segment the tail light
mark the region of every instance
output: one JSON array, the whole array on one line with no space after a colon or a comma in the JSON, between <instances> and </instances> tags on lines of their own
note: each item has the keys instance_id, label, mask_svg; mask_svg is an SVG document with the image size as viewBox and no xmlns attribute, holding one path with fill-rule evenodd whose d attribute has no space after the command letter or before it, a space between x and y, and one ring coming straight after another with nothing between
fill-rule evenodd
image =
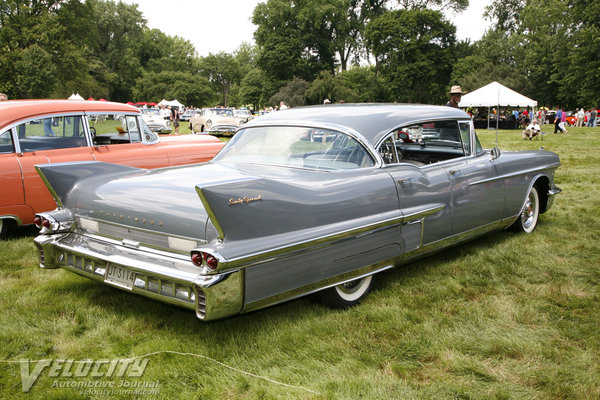
<instances>
[{"instance_id":1,"label":"tail light","mask_svg":"<svg viewBox=\"0 0 600 400\"><path fill-rule=\"evenodd\" d=\"M33 222L39 230L40 228L41 230L43 219L43 218L38 215L36 215L33 220Z\"/></svg>"},{"instance_id":2,"label":"tail light","mask_svg":"<svg viewBox=\"0 0 600 400\"><path fill-rule=\"evenodd\" d=\"M191 260L193 264L199 267L206 266L211 270L215 270L218 266L219 263L217 258L213 255L205 252L195 251L191 251Z\"/></svg>"}]
</instances>

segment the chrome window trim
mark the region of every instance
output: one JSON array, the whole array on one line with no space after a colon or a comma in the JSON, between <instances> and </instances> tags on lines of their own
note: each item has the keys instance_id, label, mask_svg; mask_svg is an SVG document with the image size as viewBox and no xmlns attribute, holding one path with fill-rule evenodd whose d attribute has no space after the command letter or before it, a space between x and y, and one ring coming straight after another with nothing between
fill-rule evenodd
<instances>
[{"instance_id":1,"label":"chrome window trim","mask_svg":"<svg viewBox=\"0 0 600 400\"><path fill-rule=\"evenodd\" d=\"M462 135L460 135L460 123L469 123L471 128L470 135L471 143L474 143L474 137L475 133L472 121L465 119L457 119L447 118L445 119L428 119L411 122L407 124L403 124L398 126L393 129L381 139L375 147L379 158L381 159L384 167L404 165L411 165L416 168L424 168L436 166L442 166L446 163L454 162L459 159L464 160L475 157L473 153L473 145L470 146L471 152L470 154L465 154L464 149L464 144L462 141ZM385 164L379 153L379 150L382 144L397 130L408 126L430 122L437 122L439 121L452 121L456 122L463 149L463 156L428 164L422 166L418 166L409 162L403 162L400 160L396 163Z\"/></svg>"},{"instance_id":2,"label":"chrome window trim","mask_svg":"<svg viewBox=\"0 0 600 400\"><path fill-rule=\"evenodd\" d=\"M42 119L60 117L79 116L83 117L82 122L84 130L84 135L86 142L86 146L81 147L90 147L91 144L89 131L87 125L86 112L69 112L67 113L59 113L43 114L32 117L25 118L10 124L11 125L7 125L6 130L11 129L12 131L13 142L15 154L24 154L21 150L20 144L18 138L18 133L16 128L20 125L29 122Z\"/></svg>"}]
</instances>

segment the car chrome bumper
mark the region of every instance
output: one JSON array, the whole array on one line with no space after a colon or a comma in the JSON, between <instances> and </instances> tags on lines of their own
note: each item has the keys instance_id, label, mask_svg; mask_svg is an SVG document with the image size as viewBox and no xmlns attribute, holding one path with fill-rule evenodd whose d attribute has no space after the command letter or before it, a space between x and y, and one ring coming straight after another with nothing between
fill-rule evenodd
<instances>
[{"instance_id":1,"label":"car chrome bumper","mask_svg":"<svg viewBox=\"0 0 600 400\"><path fill-rule=\"evenodd\" d=\"M73 233L50 235L39 235L33 240L39 252L40 267L45 269L62 268L120 289L138 294L166 303L194 310L198 318L206 321L222 318L239 313L242 309L243 293L242 271L238 270L221 274L205 275L199 274L191 262L182 258L165 256L114 245L97 239ZM136 273L132 289L106 281L107 268L109 264L124 267Z\"/></svg>"},{"instance_id":2,"label":"car chrome bumper","mask_svg":"<svg viewBox=\"0 0 600 400\"><path fill-rule=\"evenodd\" d=\"M563 190L555 186L552 186L552 187L547 193L548 200L547 201L546 211L548 211L552 206L556 195L561 193L562 191Z\"/></svg>"}]
</instances>

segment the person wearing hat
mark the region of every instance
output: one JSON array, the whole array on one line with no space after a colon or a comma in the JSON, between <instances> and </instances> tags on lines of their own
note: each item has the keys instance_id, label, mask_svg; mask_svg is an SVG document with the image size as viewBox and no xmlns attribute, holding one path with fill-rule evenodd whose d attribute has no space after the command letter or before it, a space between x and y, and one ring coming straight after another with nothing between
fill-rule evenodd
<instances>
[{"instance_id":1,"label":"person wearing hat","mask_svg":"<svg viewBox=\"0 0 600 400\"><path fill-rule=\"evenodd\" d=\"M458 104L460 102L463 92L461 88L461 86L456 85L451 87L451 89L450 93L451 97L450 101L446 103L446 106L457 108L459 107Z\"/></svg>"}]
</instances>

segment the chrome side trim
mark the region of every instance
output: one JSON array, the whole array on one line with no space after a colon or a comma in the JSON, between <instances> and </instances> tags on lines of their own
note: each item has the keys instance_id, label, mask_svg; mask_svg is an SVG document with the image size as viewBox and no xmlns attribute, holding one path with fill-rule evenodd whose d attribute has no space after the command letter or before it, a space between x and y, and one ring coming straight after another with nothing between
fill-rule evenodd
<instances>
[{"instance_id":1,"label":"chrome side trim","mask_svg":"<svg viewBox=\"0 0 600 400\"><path fill-rule=\"evenodd\" d=\"M263 259L268 258L275 257L283 254L288 255L294 252L302 251L341 240L346 240L354 236L359 236L371 231L385 229L394 227L406 222L423 218L443 210L446 206L440 203L433 204L401 210L402 212L406 211L406 215L402 214L383 220L357 227L344 230L314 238L270 249L265 251L230 259L222 265L223 270L234 268L245 268ZM198 251L204 251L201 246Z\"/></svg>"},{"instance_id":2,"label":"chrome side trim","mask_svg":"<svg viewBox=\"0 0 600 400\"><path fill-rule=\"evenodd\" d=\"M491 178L489 178L469 183L469 186L471 186L491 182L510 178L529 174L538 172L543 171L547 169L554 168L558 168L560 165L560 163L554 163L556 164L551 164L541 167L534 168L522 171L514 172Z\"/></svg>"},{"instance_id":3,"label":"chrome side trim","mask_svg":"<svg viewBox=\"0 0 600 400\"><path fill-rule=\"evenodd\" d=\"M19 216L8 214L4 215L0 215L0 219L14 220L19 226L23 225L22 219L18 217Z\"/></svg>"},{"instance_id":4,"label":"chrome side trim","mask_svg":"<svg viewBox=\"0 0 600 400\"><path fill-rule=\"evenodd\" d=\"M245 304L241 312L244 313L298 298L341 284L375 274L390 269L394 268L394 260L386 260L379 263L352 271L339 275L295 289L269 297L250 303Z\"/></svg>"},{"instance_id":5,"label":"chrome side trim","mask_svg":"<svg viewBox=\"0 0 600 400\"><path fill-rule=\"evenodd\" d=\"M501 220L476 228L433 242L421 246L421 247L409 252L405 253L402 263L414 260L414 259L429 255L435 252L440 251L446 248L460 243L465 242L495 230L499 230L506 222L510 220L510 218ZM515 219L508 224L509 226Z\"/></svg>"}]
</instances>

